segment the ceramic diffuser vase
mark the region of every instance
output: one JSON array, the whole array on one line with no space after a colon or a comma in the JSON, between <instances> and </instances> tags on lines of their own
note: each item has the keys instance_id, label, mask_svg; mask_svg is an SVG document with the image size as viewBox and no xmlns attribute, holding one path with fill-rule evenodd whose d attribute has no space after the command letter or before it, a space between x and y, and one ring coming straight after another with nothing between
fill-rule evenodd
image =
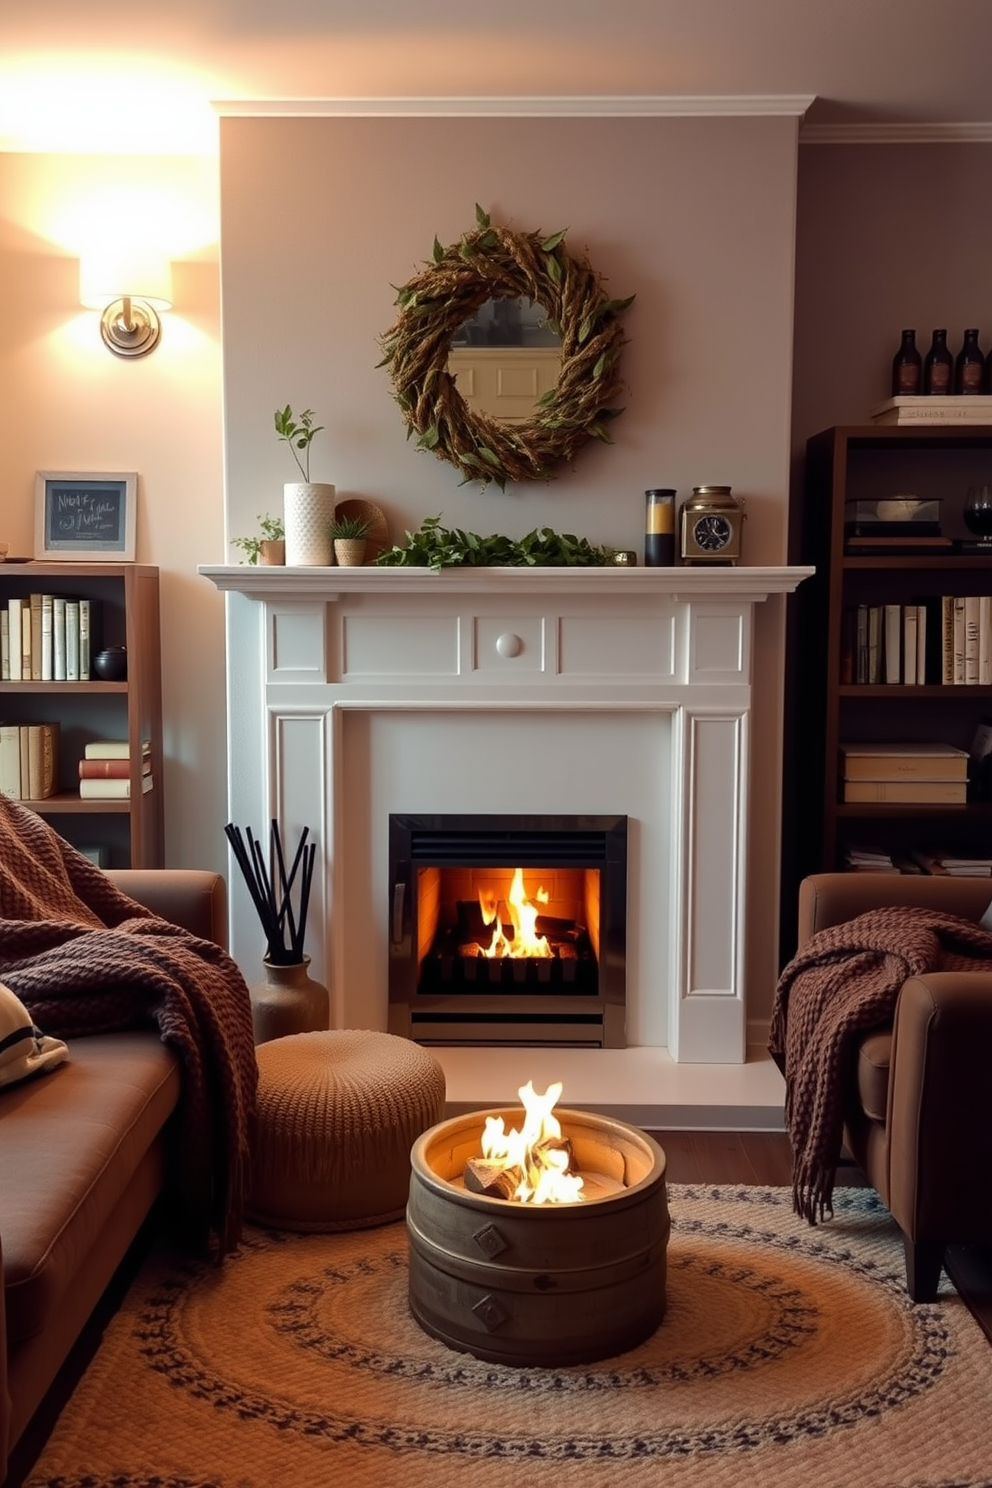
<instances>
[{"instance_id":1,"label":"ceramic diffuser vase","mask_svg":"<svg viewBox=\"0 0 992 1488\"><path fill-rule=\"evenodd\" d=\"M316 845L307 843L309 829L304 826L292 861L288 865L277 820L271 820L268 860L249 827L245 835L231 822L224 829L259 918L268 948L262 962L266 981L249 987L255 1045L293 1034L328 1029L330 1018L330 1001L327 987L309 975L310 959L303 949L316 849Z\"/></svg>"}]
</instances>

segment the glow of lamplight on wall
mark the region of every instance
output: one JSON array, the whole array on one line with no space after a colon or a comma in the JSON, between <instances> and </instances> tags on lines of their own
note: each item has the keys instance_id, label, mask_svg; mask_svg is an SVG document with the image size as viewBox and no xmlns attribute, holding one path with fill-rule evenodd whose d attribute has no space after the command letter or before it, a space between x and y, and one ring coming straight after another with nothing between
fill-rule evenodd
<instances>
[{"instance_id":1,"label":"glow of lamplight on wall","mask_svg":"<svg viewBox=\"0 0 992 1488\"><path fill-rule=\"evenodd\" d=\"M218 239L217 196L197 189L199 182L163 178L159 184L141 184L141 176L148 173L135 171L135 179L130 179L125 169L112 185L81 182L59 202L51 202L45 235L81 259L113 244L142 246L173 259L188 257Z\"/></svg>"},{"instance_id":2,"label":"glow of lamplight on wall","mask_svg":"<svg viewBox=\"0 0 992 1488\"><path fill-rule=\"evenodd\" d=\"M8 150L65 154L216 155L218 146L217 119L209 101L214 90L208 80L164 71L156 61L133 56L89 62L83 53L63 58L55 54L36 59L20 58L0 63L0 145Z\"/></svg>"}]
</instances>

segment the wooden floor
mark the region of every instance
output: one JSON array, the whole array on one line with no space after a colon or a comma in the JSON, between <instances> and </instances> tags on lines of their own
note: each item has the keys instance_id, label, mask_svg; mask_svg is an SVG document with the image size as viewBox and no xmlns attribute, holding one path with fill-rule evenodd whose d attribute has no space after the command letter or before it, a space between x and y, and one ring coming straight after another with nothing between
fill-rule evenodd
<instances>
[{"instance_id":1,"label":"wooden floor","mask_svg":"<svg viewBox=\"0 0 992 1488\"><path fill-rule=\"evenodd\" d=\"M742 1133L651 1131L665 1151L667 1181L674 1184L750 1184L762 1186L787 1187L791 1185L791 1151L785 1133ZM144 1235L110 1288L90 1327L57 1381L50 1395L12 1455L10 1471L4 1488L19 1488L38 1456L60 1410L99 1344L99 1337L120 1301L154 1238L153 1232ZM953 1247L947 1257L947 1272L992 1344L992 1248L962 1247ZM863 1186L865 1180L853 1164L845 1163L838 1172L839 1186Z\"/></svg>"}]
</instances>

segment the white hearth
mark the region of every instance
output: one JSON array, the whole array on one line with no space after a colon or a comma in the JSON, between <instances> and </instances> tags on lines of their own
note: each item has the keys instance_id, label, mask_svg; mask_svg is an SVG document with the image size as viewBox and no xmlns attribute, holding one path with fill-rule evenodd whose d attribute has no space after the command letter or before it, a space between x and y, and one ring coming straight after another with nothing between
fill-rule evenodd
<instances>
[{"instance_id":1,"label":"white hearth","mask_svg":"<svg viewBox=\"0 0 992 1488\"><path fill-rule=\"evenodd\" d=\"M564 1103L613 1111L647 1124L722 1125L730 1112L760 1111L756 1126L781 1107L781 1081L767 1060L747 1059L744 979L754 609L771 595L789 593L811 570L795 568L551 569L294 569L202 566L200 572L229 596L229 819L260 832L277 816L290 843L306 823L319 844L308 935L313 974L329 984L334 1026L387 1029L389 908L387 829L390 812L624 813L628 818L627 1049L444 1049L451 1109L515 1099L516 1086L554 1065L566 1082ZM252 980L260 953L258 924L233 872L231 950Z\"/></svg>"}]
</instances>

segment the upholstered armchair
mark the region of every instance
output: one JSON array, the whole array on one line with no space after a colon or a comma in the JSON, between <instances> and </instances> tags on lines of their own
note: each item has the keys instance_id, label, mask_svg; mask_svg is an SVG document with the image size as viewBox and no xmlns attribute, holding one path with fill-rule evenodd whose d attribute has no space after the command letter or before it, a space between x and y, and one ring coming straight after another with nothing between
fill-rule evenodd
<instances>
[{"instance_id":1,"label":"upholstered armchair","mask_svg":"<svg viewBox=\"0 0 992 1488\"><path fill-rule=\"evenodd\" d=\"M845 1146L893 1215L904 1235L908 1292L915 1302L934 1299L947 1244L992 1244L992 974L977 972L932 973L908 978L899 992L892 1027L862 1036L843 1102ZM992 899L992 879L857 873L822 873L804 879L799 892L798 937L800 948L817 932L883 906L918 906L978 922Z\"/></svg>"}]
</instances>

